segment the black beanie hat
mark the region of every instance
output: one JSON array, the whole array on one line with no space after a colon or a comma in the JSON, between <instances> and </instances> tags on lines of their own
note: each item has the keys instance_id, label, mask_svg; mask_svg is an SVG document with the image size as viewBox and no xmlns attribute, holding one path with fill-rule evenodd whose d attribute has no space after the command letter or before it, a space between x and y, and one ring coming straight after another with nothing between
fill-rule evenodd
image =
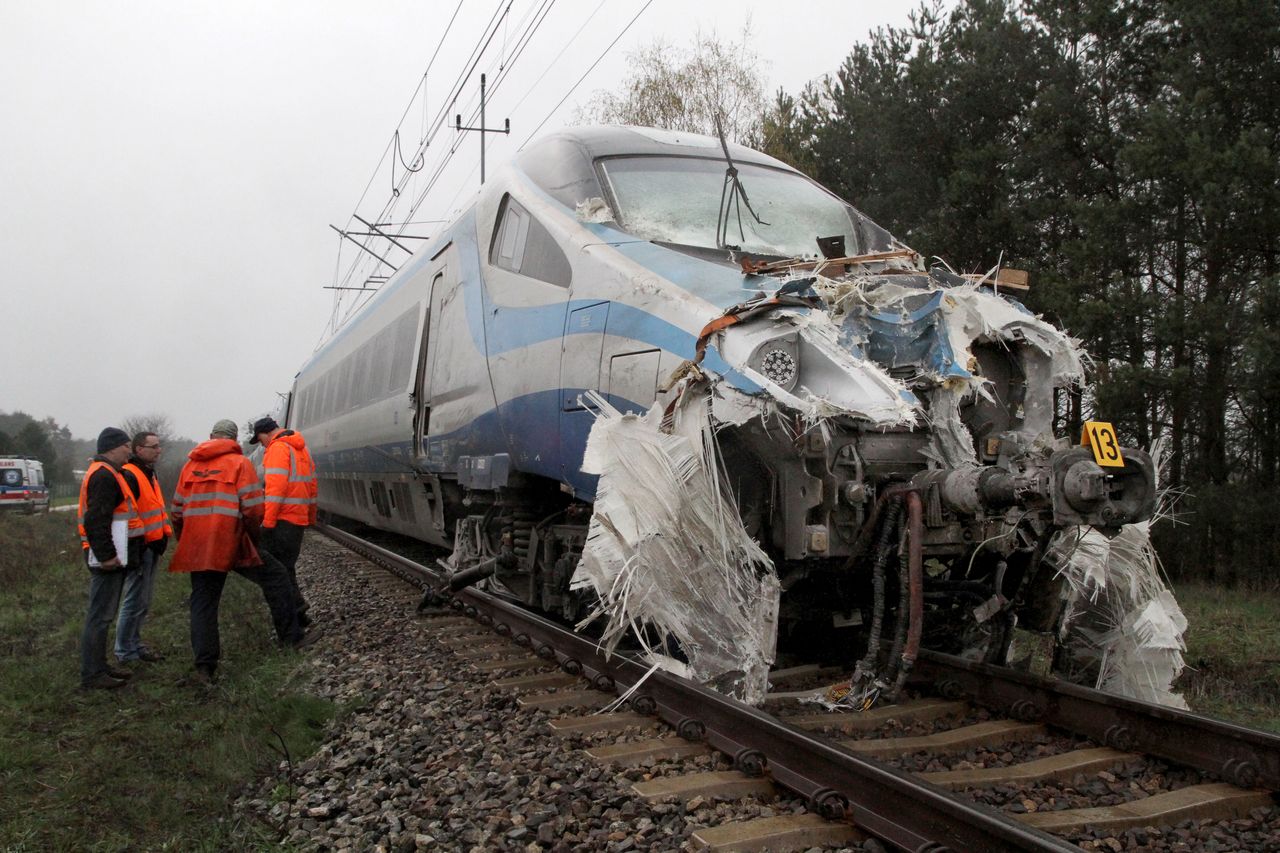
<instances>
[{"instance_id":1,"label":"black beanie hat","mask_svg":"<svg viewBox=\"0 0 1280 853\"><path fill-rule=\"evenodd\" d=\"M120 429L113 427L106 427L99 435L97 441L97 453L102 454L108 452L121 446L130 443L130 439L127 433Z\"/></svg>"}]
</instances>

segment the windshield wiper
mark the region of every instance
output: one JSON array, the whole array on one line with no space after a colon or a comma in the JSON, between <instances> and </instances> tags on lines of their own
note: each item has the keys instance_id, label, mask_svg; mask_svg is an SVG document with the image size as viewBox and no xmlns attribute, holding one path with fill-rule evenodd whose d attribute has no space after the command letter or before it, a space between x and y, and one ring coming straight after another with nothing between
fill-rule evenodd
<instances>
[{"instance_id":1,"label":"windshield wiper","mask_svg":"<svg viewBox=\"0 0 1280 853\"><path fill-rule=\"evenodd\" d=\"M717 220L716 239L718 249L740 250L741 246L732 246L727 243L727 232L731 210L736 209L740 239L746 239L742 224L741 209L744 204L752 217L758 223L765 226L771 225L759 217L752 207L738 173L730 155L719 115L715 117L716 129L727 164Z\"/></svg>"}]
</instances>

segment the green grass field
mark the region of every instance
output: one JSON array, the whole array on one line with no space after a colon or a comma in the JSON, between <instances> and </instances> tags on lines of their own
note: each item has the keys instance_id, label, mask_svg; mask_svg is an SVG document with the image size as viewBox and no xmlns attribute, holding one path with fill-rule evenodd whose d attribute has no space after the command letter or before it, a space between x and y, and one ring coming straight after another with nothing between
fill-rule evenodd
<instances>
[{"instance_id":1,"label":"green grass field","mask_svg":"<svg viewBox=\"0 0 1280 853\"><path fill-rule=\"evenodd\" d=\"M192 667L186 607L189 584L186 577L161 573L144 638L169 656L165 662L145 666L125 689L84 693L78 692L78 640L87 599L88 575L81 558L73 513L30 517L0 516L0 745L0 851L275 849L275 835L265 826L235 826L229 820L228 802L249 779L274 770L285 753L298 760L312 752L336 710L328 701L306 695L302 688L304 659L274 646L268 613L257 588L239 577L229 578L222 603L222 681L211 691L181 683Z\"/></svg>"},{"instance_id":2,"label":"green grass field","mask_svg":"<svg viewBox=\"0 0 1280 853\"><path fill-rule=\"evenodd\" d=\"M1196 712L1251 727L1280 733L1280 590L1228 590L1200 584L1175 584L1175 593L1188 621L1185 659L1188 666L1176 685Z\"/></svg>"}]
</instances>

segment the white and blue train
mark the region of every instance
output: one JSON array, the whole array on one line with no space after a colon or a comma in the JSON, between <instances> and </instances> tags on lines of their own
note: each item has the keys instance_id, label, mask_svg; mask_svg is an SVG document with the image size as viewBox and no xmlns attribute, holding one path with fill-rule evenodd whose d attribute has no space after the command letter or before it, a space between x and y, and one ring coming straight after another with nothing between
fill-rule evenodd
<instances>
[{"instance_id":1,"label":"white and blue train","mask_svg":"<svg viewBox=\"0 0 1280 853\"><path fill-rule=\"evenodd\" d=\"M794 416L794 429L771 428L767 420L717 424L722 460L744 527L769 555L781 580L780 643L820 640L891 618L897 578L879 562L901 537L885 527L884 498L908 488L921 497L916 538L927 567L920 592L931 615L925 643L989 656L1003 649L1012 623L1052 630L1061 596L1045 551L1054 531L1079 524L1109 529L1151 516L1154 499L1152 463L1140 450L1097 446L1115 437L1104 430L1091 449L1054 438L1055 389L1079 377L1071 341L1000 292L1000 277L978 281L923 262L882 228L809 178L774 158L714 138L641 128L566 129L531 145L483 187L473 205L422 247L298 373L288 407L287 425L305 433L320 472L321 510L448 548L466 518L487 538L472 556L502 555L494 566L505 590L532 606L573 614L568 582L585 541L597 480L580 469L595 416L584 393L593 390L618 409L643 412L664 401L670 379L692 365L735 394L769 399L779 422Z\"/></svg>"}]
</instances>

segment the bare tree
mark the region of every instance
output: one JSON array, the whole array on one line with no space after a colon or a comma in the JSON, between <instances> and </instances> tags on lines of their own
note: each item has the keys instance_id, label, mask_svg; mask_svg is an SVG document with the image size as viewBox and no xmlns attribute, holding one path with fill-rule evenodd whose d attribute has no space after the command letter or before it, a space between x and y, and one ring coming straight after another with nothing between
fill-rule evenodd
<instances>
[{"instance_id":1,"label":"bare tree","mask_svg":"<svg viewBox=\"0 0 1280 853\"><path fill-rule=\"evenodd\" d=\"M630 124L715 135L718 117L728 140L758 147L763 138L762 121L768 109L761 57L750 47L750 22L743 27L740 40L721 41L714 32L707 34L698 31L689 50L657 41L627 56L632 69L620 93L598 91L575 116L577 123Z\"/></svg>"},{"instance_id":2,"label":"bare tree","mask_svg":"<svg viewBox=\"0 0 1280 853\"><path fill-rule=\"evenodd\" d=\"M156 434L163 444L173 437L173 428L171 419L166 415L158 413L147 413L149 414L132 415L124 419L121 428L132 437L141 432L151 432Z\"/></svg>"}]
</instances>

